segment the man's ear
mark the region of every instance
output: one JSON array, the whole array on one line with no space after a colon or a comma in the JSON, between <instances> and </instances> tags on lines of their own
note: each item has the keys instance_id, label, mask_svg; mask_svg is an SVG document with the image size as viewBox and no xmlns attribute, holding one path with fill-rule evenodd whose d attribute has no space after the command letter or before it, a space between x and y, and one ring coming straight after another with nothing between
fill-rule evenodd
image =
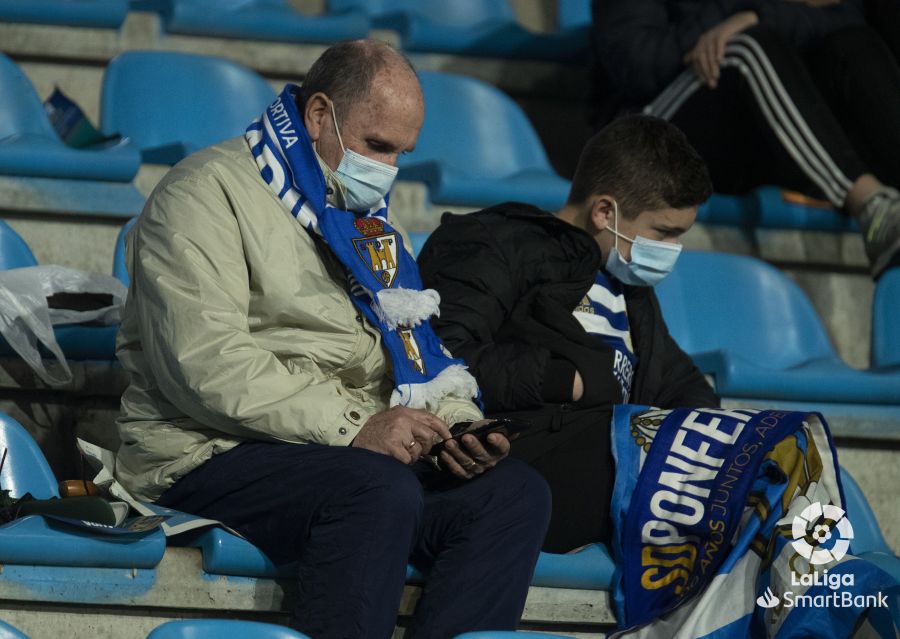
<instances>
[{"instance_id":1,"label":"man's ear","mask_svg":"<svg viewBox=\"0 0 900 639\"><path fill-rule=\"evenodd\" d=\"M307 99L303 115L306 128L311 141L315 142L319 139L328 119L332 117L330 102L324 93L317 92Z\"/></svg>"},{"instance_id":2,"label":"man's ear","mask_svg":"<svg viewBox=\"0 0 900 639\"><path fill-rule=\"evenodd\" d=\"M608 227L614 225L615 200L612 196L606 195L593 195L590 199L590 209L588 213L588 217L592 226L599 232Z\"/></svg>"}]
</instances>

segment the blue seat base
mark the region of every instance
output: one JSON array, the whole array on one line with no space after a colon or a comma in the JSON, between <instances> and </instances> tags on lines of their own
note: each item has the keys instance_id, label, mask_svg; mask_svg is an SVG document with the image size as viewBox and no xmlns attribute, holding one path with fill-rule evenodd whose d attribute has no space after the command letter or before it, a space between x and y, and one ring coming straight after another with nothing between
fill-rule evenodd
<instances>
[{"instance_id":1,"label":"blue seat base","mask_svg":"<svg viewBox=\"0 0 900 639\"><path fill-rule=\"evenodd\" d=\"M118 28L124 22L128 9L128 0L94 0L90 2L80 2L69 0L3 0L0 4L0 21L59 25L83 27Z\"/></svg>"}]
</instances>

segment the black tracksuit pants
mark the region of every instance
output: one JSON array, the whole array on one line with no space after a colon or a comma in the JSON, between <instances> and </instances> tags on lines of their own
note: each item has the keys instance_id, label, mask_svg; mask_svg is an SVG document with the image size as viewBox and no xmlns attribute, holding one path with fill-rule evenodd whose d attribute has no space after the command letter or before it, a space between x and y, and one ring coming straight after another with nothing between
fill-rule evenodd
<instances>
[{"instance_id":1,"label":"black tracksuit pants","mask_svg":"<svg viewBox=\"0 0 900 639\"><path fill-rule=\"evenodd\" d=\"M708 89L689 68L645 108L645 112L671 121L683 130L708 164L716 190L727 193L741 193L764 184L775 184L829 200L835 207L842 208L851 185L864 173L871 173L888 185L900 187L900 64L882 36L889 37L900 48L900 20L881 23L882 34L867 26L849 28L832 33L811 49L799 51L760 25L738 35L728 43L718 88Z\"/></svg>"}]
</instances>

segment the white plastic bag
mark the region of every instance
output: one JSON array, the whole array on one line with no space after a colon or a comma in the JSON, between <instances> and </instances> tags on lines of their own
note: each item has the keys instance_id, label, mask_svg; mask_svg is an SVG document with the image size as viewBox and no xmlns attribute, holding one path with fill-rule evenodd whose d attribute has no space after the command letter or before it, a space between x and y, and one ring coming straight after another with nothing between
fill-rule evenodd
<instances>
[{"instance_id":1,"label":"white plastic bag","mask_svg":"<svg viewBox=\"0 0 900 639\"><path fill-rule=\"evenodd\" d=\"M81 271L60 266L48 265L0 271L0 333L12 347L47 384L62 385L71 381L72 374L53 333L53 325L89 322L108 324L120 323L127 290L121 282L112 276ZM114 300L111 306L88 311L77 311L49 308L47 297L60 292L110 294ZM38 342L43 343L58 363L47 368L38 349Z\"/></svg>"}]
</instances>

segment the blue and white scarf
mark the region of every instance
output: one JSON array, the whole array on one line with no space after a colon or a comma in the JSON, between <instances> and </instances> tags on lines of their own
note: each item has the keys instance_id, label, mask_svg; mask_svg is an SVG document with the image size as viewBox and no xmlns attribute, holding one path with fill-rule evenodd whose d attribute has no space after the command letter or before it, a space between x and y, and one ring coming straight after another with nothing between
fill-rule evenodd
<instances>
[{"instance_id":1,"label":"blue and white scarf","mask_svg":"<svg viewBox=\"0 0 900 639\"><path fill-rule=\"evenodd\" d=\"M587 333L595 335L615 351L613 366L613 373L620 385L622 392L622 403L627 403L630 397L634 372L637 360L632 343L623 286L620 282L607 276L603 271L598 271L595 282L573 314Z\"/></svg>"},{"instance_id":2,"label":"blue and white scarf","mask_svg":"<svg viewBox=\"0 0 900 639\"><path fill-rule=\"evenodd\" d=\"M326 182L296 104L297 86L288 84L272 104L248 127L245 136L264 180L278 196L287 210L309 233L320 235L347 270L352 301L373 325L378 327L393 364L395 387L390 404L434 411L444 396L479 399L478 385L461 360L451 358L431 328L428 319L438 314L440 298L435 290L424 290L415 260L405 249L401 235L388 224L388 197L363 215L331 207L327 201Z\"/></svg>"},{"instance_id":3,"label":"blue and white scarf","mask_svg":"<svg viewBox=\"0 0 900 639\"><path fill-rule=\"evenodd\" d=\"M679 409L663 411L633 406L618 406L613 421L613 450L616 461L616 482L613 496L614 548L617 566L615 604L621 632L615 638L670 639L776 639L896 637L890 607L896 604L897 581L871 562L848 554L853 538L852 524L845 515L843 493L833 443L821 414L768 410Z\"/></svg>"}]
</instances>

